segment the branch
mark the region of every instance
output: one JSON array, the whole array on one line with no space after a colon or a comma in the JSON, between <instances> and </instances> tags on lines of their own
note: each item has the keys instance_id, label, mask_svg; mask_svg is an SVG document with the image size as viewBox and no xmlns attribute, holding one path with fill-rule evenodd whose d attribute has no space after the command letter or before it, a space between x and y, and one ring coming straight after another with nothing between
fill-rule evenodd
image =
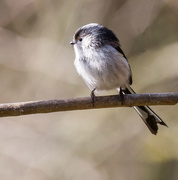
<instances>
[{"instance_id":1,"label":"branch","mask_svg":"<svg viewBox=\"0 0 178 180\"><path fill-rule=\"evenodd\" d=\"M178 103L178 93L157 93L155 94L133 94L125 95L124 98L124 103L125 104L121 105L121 101L119 96L118 95L106 96L96 96L95 101L95 105L93 106L92 102L90 97L89 97L62 99L56 100L58 99L42 101L38 101L22 102L12 103L0 104L0 117L15 116L16 116L41 113L47 113L61 111L79 110L90 109L104 108L119 107L130 107L134 106L151 105L174 105Z\"/></svg>"}]
</instances>

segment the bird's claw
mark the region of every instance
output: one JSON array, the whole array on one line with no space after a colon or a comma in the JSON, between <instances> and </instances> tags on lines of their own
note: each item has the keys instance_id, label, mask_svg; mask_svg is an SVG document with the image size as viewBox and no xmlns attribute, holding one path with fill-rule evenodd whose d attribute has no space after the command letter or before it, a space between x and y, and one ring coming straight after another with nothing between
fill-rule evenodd
<instances>
[{"instance_id":1,"label":"bird's claw","mask_svg":"<svg viewBox=\"0 0 178 180\"><path fill-rule=\"evenodd\" d=\"M94 92L96 89L96 88L92 90L90 95L93 107L94 107L95 101L95 96Z\"/></svg>"},{"instance_id":2,"label":"bird's claw","mask_svg":"<svg viewBox=\"0 0 178 180\"><path fill-rule=\"evenodd\" d=\"M122 88L120 88L119 97L120 95L121 105L123 105L124 101L124 94Z\"/></svg>"}]
</instances>

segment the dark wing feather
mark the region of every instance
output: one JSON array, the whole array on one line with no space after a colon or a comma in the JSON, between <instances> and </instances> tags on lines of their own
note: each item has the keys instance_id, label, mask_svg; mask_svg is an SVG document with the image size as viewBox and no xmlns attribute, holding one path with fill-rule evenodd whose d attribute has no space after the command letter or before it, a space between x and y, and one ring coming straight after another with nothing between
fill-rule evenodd
<instances>
[{"instance_id":1,"label":"dark wing feather","mask_svg":"<svg viewBox=\"0 0 178 180\"><path fill-rule=\"evenodd\" d=\"M123 56L127 61L129 65L130 68L130 65L128 61L126 56L120 46L119 41L119 40L115 42L110 45L113 46L117 51L123 55ZM130 86L132 83L132 78L131 67L130 70L129 82Z\"/></svg>"}]
</instances>

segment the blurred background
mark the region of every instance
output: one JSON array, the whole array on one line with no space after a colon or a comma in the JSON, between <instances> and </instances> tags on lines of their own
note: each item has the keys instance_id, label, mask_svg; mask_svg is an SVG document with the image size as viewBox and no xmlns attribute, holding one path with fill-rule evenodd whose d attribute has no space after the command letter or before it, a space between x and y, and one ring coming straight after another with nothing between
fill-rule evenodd
<instances>
[{"instance_id":1,"label":"blurred background","mask_svg":"<svg viewBox=\"0 0 178 180\"><path fill-rule=\"evenodd\" d=\"M25 101L54 99L89 96L90 92L86 85L78 75L73 64L75 58L73 49L70 45L74 32L81 26L94 21L104 25L113 30L120 40L123 49L132 67L133 79L133 87L137 93L178 92L178 0L172 0L64 0L0 0L0 7L0 98L0 103L5 103ZM0 123L0 179L7 180L47 180L51 179L70 180L113 180L134 179L177 180L178 176L178 120L177 113L178 106L156 106L152 107L168 125L169 129L161 126L157 136L152 135L133 108L116 108L65 112L1 118Z\"/></svg>"}]
</instances>

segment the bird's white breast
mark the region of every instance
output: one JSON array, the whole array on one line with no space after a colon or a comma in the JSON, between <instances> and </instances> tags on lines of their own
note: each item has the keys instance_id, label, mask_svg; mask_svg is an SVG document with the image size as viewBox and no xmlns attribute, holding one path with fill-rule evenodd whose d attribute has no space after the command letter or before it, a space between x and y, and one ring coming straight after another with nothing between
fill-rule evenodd
<instances>
[{"instance_id":1,"label":"bird's white breast","mask_svg":"<svg viewBox=\"0 0 178 180\"><path fill-rule=\"evenodd\" d=\"M127 61L116 49L109 45L106 45L99 48L87 48L83 49L79 47L75 46L74 47L76 56L74 64L79 74L84 80L90 89L92 90L96 88L96 91L115 89L115 88L124 87L128 84L129 84L130 69L129 65Z\"/></svg>"}]
</instances>

